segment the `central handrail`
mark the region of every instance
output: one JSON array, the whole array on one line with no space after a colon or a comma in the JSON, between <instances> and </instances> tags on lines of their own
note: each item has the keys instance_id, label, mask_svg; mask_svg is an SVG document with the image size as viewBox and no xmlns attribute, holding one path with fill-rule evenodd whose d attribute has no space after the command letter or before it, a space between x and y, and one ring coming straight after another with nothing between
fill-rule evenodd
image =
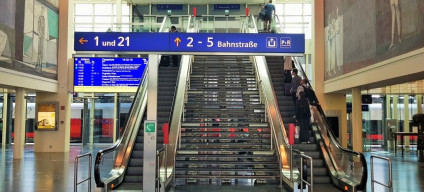
<instances>
[{"instance_id":1,"label":"central handrail","mask_svg":"<svg viewBox=\"0 0 424 192\"><path fill-rule=\"evenodd\" d=\"M165 177L164 181L162 181L165 188L172 182L175 175L175 167L178 144L180 140L181 130L181 122L184 111L183 112L184 107L185 99L189 84L191 71L191 67L193 59L193 55L182 55L180 65L179 74L177 80L173 106L172 111L172 115L170 121L169 144L164 152L166 157L165 160ZM192 33L198 31L195 17L190 16L188 20L187 28L187 32ZM169 166L172 170L167 170Z\"/></svg>"}]
</instances>

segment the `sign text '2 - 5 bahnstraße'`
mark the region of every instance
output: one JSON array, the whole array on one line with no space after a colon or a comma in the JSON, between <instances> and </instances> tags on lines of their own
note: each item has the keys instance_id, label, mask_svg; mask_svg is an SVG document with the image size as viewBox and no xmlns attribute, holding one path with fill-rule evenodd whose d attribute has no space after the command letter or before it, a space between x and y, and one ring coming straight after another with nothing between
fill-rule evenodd
<instances>
[{"instance_id":1,"label":"sign text '2 - 5 bahnstra\u00dfe'","mask_svg":"<svg viewBox=\"0 0 424 192\"><path fill-rule=\"evenodd\" d=\"M76 32L74 45L75 51L102 51L123 52L127 51L144 52L159 52L157 53L171 52L184 54L185 53L208 53L212 52L233 53L285 53L304 54L305 46L304 34L275 34L269 33L265 34L241 33L141 33L135 32L129 33L107 32L102 33L96 32Z\"/></svg>"}]
</instances>

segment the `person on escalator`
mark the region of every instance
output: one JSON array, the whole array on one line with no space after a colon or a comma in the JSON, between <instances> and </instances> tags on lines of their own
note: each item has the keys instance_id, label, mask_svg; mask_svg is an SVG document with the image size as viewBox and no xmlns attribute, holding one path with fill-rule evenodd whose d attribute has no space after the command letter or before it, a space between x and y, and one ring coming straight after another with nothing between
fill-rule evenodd
<instances>
[{"instance_id":1,"label":"person on escalator","mask_svg":"<svg viewBox=\"0 0 424 192\"><path fill-rule=\"evenodd\" d=\"M300 134L299 138L301 143L309 143L309 137L310 119L311 115L309 102L306 98L304 92L299 92L300 98L296 103L295 112L296 110L296 118L299 123L300 130Z\"/></svg>"},{"instance_id":2,"label":"person on escalator","mask_svg":"<svg viewBox=\"0 0 424 192\"><path fill-rule=\"evenodd\" d=\"M289 56L285 56L287 57L283 57L284 65L284 83L291 83L292 78L291 73L291 72L293 69L294 68L292 62L292 58Z\"/></svg>"},{"instance_id":3,"label":"person on escalator","mask_svg":"<svg viewBox=\"0 0 424 192\"><path fill-rule=\"evenodd\" d=\"M273 13L275 16L276 12L275 7L272 3L272 0L269 0L269 3L265 4L262 8L265 12L264 21L264 32L270 32L270 30L272 22L272 17Z\"/></svg>"},{"instance_id":4,"label":"person on escalator","mask_svg":"<svg viewBox=\"0 0 424 192\"><path fill-rule=\"evenodd\" d=\"M171 55L172 61L173 68L174 67L179 67L180 62L179 57L178 55ZM171 26L170 32L173 33L174 33L178 32L175 26Z\"/></svg>"},{"instance_id":5,"label":"person on escalator","mask_svg":"<svg viewBox=\"0 0 424 192\"><path fill-rule=\"evenodd\" d=\"M292 71L292 76L294 77L292 77L290 93L291 93L294 104L296 105L296 100L297 100L296 96L297 90L299 86L301 81L301 77L299 76L298 75L298 71L295 67Z\"/></svg>"}]
</instances>

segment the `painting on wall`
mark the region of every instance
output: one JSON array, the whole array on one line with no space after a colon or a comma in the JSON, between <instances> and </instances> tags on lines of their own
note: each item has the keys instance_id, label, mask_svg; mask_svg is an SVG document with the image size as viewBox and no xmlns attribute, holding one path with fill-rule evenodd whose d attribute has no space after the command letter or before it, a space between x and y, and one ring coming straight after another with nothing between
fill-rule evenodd
<instances>
[{"instance_id":1,"label":"painting on wall","mask_svg":"<svg viewBox=\"0 0 424 192\"><path fill-rule=\"evenodd\" d=\"M325 79L327 80L380 62L409 52L424 47L424 12L419 10L424 10L424 1L420 0L409 0L405 1L395 0L377 0L373 1L363 0L335 0L331 1L325 1Z\"/></svg>"},{"instance_id":2,"label":"painting on wall","mask_svg":"<svg viewBox=\"0 0 424 192\"><path fill-rule=\"evenodd\" d=\"M48 6L36 0L27 0L25 4L25 17L24 28L23 51L23 62L29 67L34 68L36 72L43 76L49 77L57 75L57 51L58 29L58 15L57 10L53 10L51 5Z\"/></svg>"},{"instance_id":3,"label":"painting on wall","mask_svg":"<svg viewBox=\"0 0 424 192\"><path fill-rule=\"evenodd\" d=\"M15 12L16 0L0 0L0 67L9 67L13 66L15 37Z\"/></svg>"}]
</instances>

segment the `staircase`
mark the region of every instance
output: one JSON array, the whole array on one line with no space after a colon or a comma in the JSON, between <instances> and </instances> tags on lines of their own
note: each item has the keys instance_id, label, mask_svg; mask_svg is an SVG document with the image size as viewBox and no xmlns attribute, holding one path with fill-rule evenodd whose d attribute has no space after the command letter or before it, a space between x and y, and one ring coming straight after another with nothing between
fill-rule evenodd
<instances>
[{"instance_id":1,"label":"staircase","mask_svg":"<svg viewBox=\"0 0 424 192\"><path fill-rule=\"evenodd\" d=\"M290 123L295 123L296 119L292 116L295 114L295 106L293 102L292 97L284 95L284 75L283 60L281 56L277 57L266 57L266 59L276 95L280 111L284 124L286 128L286 132L288 133L288 128ZM295 144L294 148L299 150L303 152L307 155L313 158L314 180L314 191L341 191L333 185L329 175L328 170L322 155L319 145L314 137L310 137L311 143L305 144ZM310 172L308 172L308 180L310 180L309 176ZM309 161L308 164L309 167Z\"/></svg>"},{"instance_id":2,"label":"staircase","mask_svg":"<svg viewBox=\"0 0 424 192\"><path fill-rule=\"evenodd\" d=\"M179 68L175 67L159 67L158 94L157 126L157 148L162 148L163 144L163 136L162 127L163 123L168 122L172 105L174 94L178 73ZM143 121L138 132L136 140L128 165L125 175L124 180L121 185L119 189L126 188L122 186L129 185L135 185L140 186L142 185L143 169L143 141L144 131L143 127L144 123ZM146 119L146 112L144 115L144 119Z\"/></svg>"},{"instance_id":3,"label":"staircase","mask_svg":"<svg viewBox=\"0 0 424 192\"><path fill-rule=\"evenodd\" d=\"M176 166L176 175L177 185L190 183L201 184L234 184L238 183L253 184L265 183L270 184L279 183L279 165L275 150L271 149L269 124L265 120L264 105L259 102L259 92L256 86L255 77L249 57L243 56L196 56L194 60L185 110L181 131L181 148L177 149Z\"/></svg>"}]
</instances>

